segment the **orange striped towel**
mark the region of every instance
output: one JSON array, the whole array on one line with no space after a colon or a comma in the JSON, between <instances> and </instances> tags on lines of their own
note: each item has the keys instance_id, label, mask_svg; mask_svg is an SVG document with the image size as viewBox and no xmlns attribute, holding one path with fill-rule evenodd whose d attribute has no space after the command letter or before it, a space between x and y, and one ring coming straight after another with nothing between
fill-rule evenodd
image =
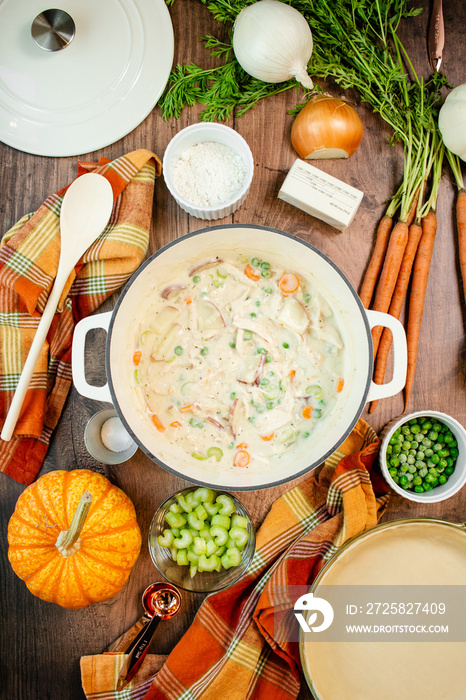
<instances>
[{"instance_id":1,"label":"orange striped towel","mask_svg":"<svg viewBox=\"0 0 466 700\"><path fill-rule=\"evenodd\" d=\"M69 278L34 373L13 438L10 442L0 441L0 469L20 483L30 484L37 475L47 451L50 438L61 414L71 383L71 343L75 324L93 311L109 296L126 282L142 261L148 246L155 176L161 175L161 160L149 151L140 149L112 161L101 158L98 163L78 163L78 175L91 171L104 175L113 186L114 206L109 223L101 235L86 252ZM65 188L46 199L37 212L25 216L2 237L0 251L0 427L4 421L40 318L56 275L60 251L59 216Z\"/></svg>"},{"instance_id":2,"label":"orange striped towel","mask_svg":"<svg viewBox=\"0 0 466 700\"><path fill-rule=\"evenodd\" d=\"M284 494L274 504L257 534L257 549L250 568L233 588L208 596L200 608L194 622L157 673L150 675L160 664L160 657L149 657L129 685L120 693L114 688L126 656L121 653L82 657L81 676L84 691L88 699L165 700L217 700L222 697L231 700L290 700L299 694L301 673L298 644L290 641L290 630L298 624L293 613L294 600L284 598L284 588L310 584L322 567L345 541L376 525L388 502L387 485L371 468L379 448L375 432L361 419L344 443L327 461L318 476L313 476Z\"/></svg>"}]
</instances>

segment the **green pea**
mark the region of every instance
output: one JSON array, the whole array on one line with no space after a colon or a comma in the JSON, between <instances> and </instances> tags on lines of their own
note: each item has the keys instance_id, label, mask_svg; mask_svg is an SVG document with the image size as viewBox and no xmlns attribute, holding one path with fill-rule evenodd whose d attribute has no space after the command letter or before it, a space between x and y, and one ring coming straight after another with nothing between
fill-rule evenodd
<instances>
[{"instance_id":1,"label":"green pea","mask_svg":"<svg viewBox=\"0 0 466 700\"><path fill-rule=\"evenodd\" d=\"M421 451L418 451L416 454L416 458L419 460L423 460L425 456L425 453Z\"/></svg>"},{"instance_id":2,"label":"green pea","mask_svg":"<svg viewBox=\"0 0 466 700\"><path fill-rule=\"evenodd\" d=\"M431 429L432 427L432 423L429 421L425 421L421 426L422 430L427 430L427 431Z\"/></svg>"},{"instance_id":3,"label":"green pea","mask_svg":"<svg viewBox=\"0 0 466 700\"><path fill-rule=\"evenodd\" d=\"M261 263L260 259L256 257L255 257L251 259L251 265L255 267L259 267Z\"/></svg>"},{"instance_id":4,"label":"green pea","mask_svg":"<svg viewBox=\"0 0 466 700\"><path fill-rule=\"evenodd\" d=\"M445 484L447 482L448 478L448 477L444 475L440 475L439 478L439 484Z\"/></svg>"},{"instance_id":5,"label":"green pea","mask_svg":"<svg viewBox=\"0 0 466 700\"><path fill-rule=\"evenodd\" d=\"M419 443L421 443L424 438L424 436L421 432L417 432L414 436L415 440Z\"/></svg>"},{"instance_id":6,"label":"green pea","mask_svg":"<svg viewBox=\"0 0 466 700\"><path fill-rule=\"evenodd\" d=\"M402 464L400 467L400 472L407 472L409 468L409 465L407 464Z\"/></svg>"},{"instance_id":7,"label":"green pea","mask_svg":"<svg viewBox=\"0 0 466 700\"><path fill-rule=\"evenodd\" d=\"M304 294L304 297L303 297L305 304L308 304L310 302L310 298L311 298L309 294Z\"/></svg>"},{"instance_id":8,"label":"green pea","mask_svg":"<svg viewBox=\"0 0 466 700\"><path fill-rule=\"evenodd\" d=\"M433 454L430 458L430 460L434 465L438 463L440 459L439 455L437 454Z\"/></svg>"},{"instance_id":9,"label":"green pea","mask_svg":"<svg viewBox=\"0 0 466 700\"><path fill-rule=\"evenodd\" d=\"M446 435L445 433L444 439L445 443L450 444L454 439L453 435L451 433L447 433Z\"/></svg>"},{"instance_id":10,"label":"green pea","mask_svg":"<svg viewBox=\"0 0 466 700\"><path fill-rule=\"evenodd\" d=\"M425 483L432 484L436 481L437 477L430 473L428 473L424 478Z\"/></svg>"},{"instance_id":11,"label":"green pea","mask_svg":"<svg viewBox=\"0 0 466 700\"><path fill-rule=\"evenodd\" d=\"M195 275L193 278L193 282L196 284L200 282L201 281L201 277L199 275Z\"/></svg>"},{"instance_id":12,"label":"green pea","mask_svg":"<svg viewBox=\"0 0 466 700\"><path fill-rule=\"evenodd\" d=\"M261 277L265 278L266 279L271 277L271 273L270 270L264 269L262 270L261 271Z\"/></svg>"},{"instance_id":13,"label":"green pea","mask_svg":"<svg viewBox=\"0 0 466 700\"><path fill-rule=\"evenodd\" d=\"M230 348L234 349L235 347L236 349L236 343L234 341L230 341L229 344Z\"/></svg>"},{"instance_id":14,"label":"green pea","mask_svg":"<svg viewBox=\"0 0 466 700\"><path fill-rule=\"evenodd\" d=\"M268 363L272 361L272 358L268 355L266 355L265 359L265 363Z\"/></svg>"},{"instance_id":15,"label":"green pea","mask_svg":"<svg viewBox=\"0 0 466 700\"><path fill-rule=\"evenodd\" d=\"M429 448L432 446L432 441L428 438L423 438L422 442L421 443L424 447Z\"/></svg>"},{"instance_id":16,"label":"green pea","mask_svg":"<svg viewBox=\"0 0 466 700\"><path fill-rule=\"evenodd\" d=\"M254 312L251 312L250 315L253 319L254 318L258 315Z\"/></svg>"},{"instance_id":17,"label":"green pea","mask_svg":"<svg viewBox=\"0 0 466 700\"><path fill-rule=\"evenodd\" d=\"M399 477L397 476L393 476L395 477L392 477L394 482L397 484L399 484Z\"/></svg>"},{"instance_id":18,"label":"green pea","mask_svg":"<svg viewBox=\"0 0 466 700\"><path fill-rule=\"evenodd\" d=\"M432 490L432 485L430 483L424 482L423 485L424 491L427 491Z\"/></svg>"},{"instance_id":19,"label":"green pea","mask_svg":"<svg viewBox=\"0 0 466 700\"><path fill-rule=\"evenodd\" d=\"M282 346L286 349L290 348L289 347L289 344L287 342L283 342Z\"/></svg>"},{"instance_id":20,"label":"green pea","mask_svg":"<svg viewBox=\"0 0 466 700\"><path fill-rule=\"evenodd\" d=\"M442 445L439 443L435 443L433 446L434 453L435 452L437 452L442 449Z\"/></svg>"},{"instance_id":21,"label":"green pea","mask_svg":"<svg viewBox=\"0 0 466 700\"><path fill-rule=\"evenodd\" d=\"M273 401L270 401L266 402L266 408L269 410L273 409L275 405L275 402Z\"/></svg>"},{"instance_id":22,"label":"green pea","mask_svg":"<svg viewBox=\"0 0 466 700\"><path fill-rule=\"evenodd\" d=\"M401 453L401 449L402 449L400 445L398 444L397 444L393 446L393 454L395 454L397 455Z\"/></svg>"},{"instance_id":23,"label":"green pea","mask_svg":"<svg viewBox=\"0 0 466 700\"><path fill-rule=\"evenodd\" d=\"M416 468L414 469L420 469L426 466L426 464L425 462L420 460L416 460L413 466Z\"/></svg>"},{"instance_id":24,"label":"green pea","mask_svg":"<svg viewBox=\"0 0 466 700\"><path fill-rule=\"evenodd\" d=\"M400 486L404 489L407 489L410 483L408 477L405 475L404 475L400 477L399 482Z\"/></svg>"},{"instance_id":25,"label":"green pea","mask_svg":"<svg viewBox=\"0 0 466 700\"><path fill-rule=\"evenodd\" d=\"M244 331L244 337L243 335L245 341L251 340L253 335L252 332L253 331L247 330Z\"/></svg>"},{"instance_id":26,"label":"green pea","mask_svg":"<svg viewBox=\"0 0 466 700\"><path fill-rule=\"evenodd\" d=\"M256 300L255 303L256 306L260 306L261 305L261 301L260 300Z\"/></svg>"},{"instance_id":27,"label":"green pea","mask_svg":"<svg viewBox=\"0 0 466 700\"><path fill-rule=\"evenodd\" d=\"M434 453L432 449L428 448L424 450L424 454L426 458L430 458Z\"/></svg>"},{"instance_id":28,"label":"green pea","mask_svg":"<svg viewBox=\"0 0 466 700\"><path fill-rule=\"evenodd\" d=\"M419 446L419 443L417 441L413 440L411 443L411 448L415 450L417 450Z\"/></svg>"},{"instance_id":29,"label":"green pea","mask_svg":"<svg viewBox=\"0 0 466 700\"><path fill-rule=\"evenodd\" d=\"M408 472L413 474L417 472L417 467L414 465L409 465L408 468Z\"/></svg>"},{"instance_id":30,"label":"green pea","mask_svg":"<svg viewBox=\"0 0 466 700\"><path fill-rule=\"evenodd\" d=\"M267 354L267 350L265 348L261 347L257 348L257 353L260 354Z\"/></svg>"},{"instance_id":31,"label":"green pea","mask_svg":"<svg viewBox=\"0 0 466 700\"><path fill-rule=\"evenodd\" d=\"M179 345L174 348L174 350L175 354L179 356L183 354L183 347Z\"/></svg>"},{"instance_id":32,"label":"green pea","mask_svg":"<svg viewBox=\"0 0 466 700\"><path fill-rule=\"evenodd\" d=\"M421 485L423 480L421 476L415 476L413 480L413 484L416 486Z\"/></svg>"},{"instance_id":33,"label":"green pea","mask_svg":"<svg viewBox=\"0 0 466 700\"><path fill-rule=\"evenodd\" d=\"M408 455L407 459L407 463L410 464L414 464L415 462L415 457L412 455Z\"/></svg>"},{"instance_id":34,"label":"green pea","mask_svg":"<svg viewBox=\"0 0 466 700\"><path fill-rule=\"evenodd\" d=\"M434 422L432 427L434 431L439 432L446 429L447 430L448 430L448 426L443 425L438 422Z\"/></svg>"},{"instance_id":35,"label":"green pea","mask_svg":"<svg viewBox=\"0 0 466 700\"><path fill-rule=\"evenodd\" d=\"M269 287L268 287L264 289L264 292L267 294L271 294L273 293L273 289Z\"/></svg>"},{"instance_id":36,"label":"green pea","mask_svg":"<svg viewBox=\"0 0 466 700\"><path fill-rule=\"evenodd\" d=\"M208 354L209 350L207 346L205 346L201 349L200 353L202 356L206 356Z\"/></svg>"},{"instance_id":37,"label":"green pea","mask_svg":"<svg viewBox=\"0 0 466 700\"><path fill-rule=\"evenodd\" d=\"M438 432L431 430L428 434L428 438L432 440L432 441L436 441L438 438Z\"/></svg>"},{"instance_id":38,"label":"green pea","mask_svg":"<svg viewBox=\"0 0 466 700\"><path fill-rule=\"evenodd\" d=\"M445 474L449 475L453 474L454 470L454 467L446 467L445 472Z\"/></svg>"},{"instance_id":39,"label":"green pea","mask_svg":"<svg viewBox=\"0 0 466 700\"><path fill-rule=\"evenodd\" d=\"M302 434L303 438L307 438L311 435L310 434L309 432L305 432Z\"/></svg>"},{"instance_id":40,"label":"green pea","mask_svg":"<svg viewBox=\"0 0 466 700\"><path fill-rule=\"evenodd\" d=\"M265 386L269 385L270 382L269 379L268 379L264 377L260 381L260 385Z\"/></svg>"},{"instance_id":41,"label":"green pea","mask_svg":"<svg viewBox=\"0 0 466 700\"><path fill-rule=\"evenodd\" d=\"M398 456L399 461L403 464L404 463L407 461L407 455L404 453L400 453ZM388 446L387 448L387 453L388 451Z\"/></svg>"},{"instance_id":42,"label":"green pea","mask_svg":"<svg viewBox=\"0 0 466 700\"><path fill-rule=\"evenodd\" d=\"M422 485L415 485L414 487L414 491L418 493L423 493L425 489L424 488Z\"/></svg>"},{"instance_id":43,"label":"green pea","mask_svg":"<svg viewBox=\"0 0 466 700\"><path fill-rule=\"evenodd\" d=\"M448 465L447 460L445 458L441 458L443 459L440 459L438 467L441 467L443 469L447 467Z\"/></svg>"},{"instance_id":44,"label":"green pea","mask_svg":"<svg viewBox=\"0 0 466 700\"><path fill-rule=\"evenodd\" d=\"M424 477L428 472L428 468L426 467L424 467L419 470L419 475L420 477Z\"/></svg>"},{"instance_id":45,"label":"green pea","mask_svg":"<svg viewBox=\"0 0 466 700\"><path fill-rule=\"evenodd\" d=\"M411 432L411 430L409 426L402 426L401 430L402 434L407 435L409 435Z\"/></svg>"},{"instance_id":46,"label":"green pea","mask_svg":"<svg viewBox=\"0 0 466 700\"><path fill-rule=\"evenodd\" d=\"M390 460L390 465L394 467L398 467L400 463L397 457L392 457Z\"/></svg>"},{"instance_id":47,"label":"green pea","mask_svg":"<svg viewBox=\"0 0 466 700\"><path fill-rule=\"evenodd\" d=\"M452 467L454 465L454 461L451 457L447 457L449 458L446 458L447 465L448 467Z\"/></svg>"},{"instance_id":48,"label":"green pea","mask_svg":"<svg viewBox=\"0 0 466 700\"><path fill-rule=\"evenodd\" d=\"M256 409L257 413L262 413L265 409L264 405L260 405L262 404L258 405L257 404Z\"/></svg>"},{"instance_id":49,"label":"green pea","mask_svg":"<svg viewBox=\"0 0 466 700\"><path fill-rule=\"evenodd\" d=\"M265 261L263 261L262 263L261 261L260 268L268 270L270 267L270 263Z\"/></svg>"},{"instance_id":50,"label":"green pea","mask_svg":"<svg viewBox=\"0 0 466 700\"><path fill-rule=\"evenodd\" d=\"M403 450L408 451L411 449L411 443L409 441L405 441L404 443L403 441L402 448Z\"/></svg>"},{"instance_id":51,"label":"green pea","mask_svg":"<svg viewBox=\"0 0 466 700\"><path fill-rule=\"evenodd\" d=\"M450 452L450 456L454 459L458 459L457 458L459 454L459 451L455 448L451 448L449 452Z\"/></svg>"}]
</instances>

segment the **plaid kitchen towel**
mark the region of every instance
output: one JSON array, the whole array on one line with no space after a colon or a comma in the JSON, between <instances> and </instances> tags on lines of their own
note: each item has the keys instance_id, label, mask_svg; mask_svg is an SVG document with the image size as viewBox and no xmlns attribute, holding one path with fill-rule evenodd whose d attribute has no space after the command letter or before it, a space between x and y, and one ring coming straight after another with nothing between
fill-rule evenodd
<instances>
[{"instance_id":1,"label":"plaid kitchen towel","mask_svg":"<svg viewBox=\"0 0 466 700\"><path fill-rule=\"evenodd\" d=\"M290 641L290 630L297 625L293 610L295 600L287 599L284 587L309 585L327 561L345 541L376 525L388 502L387 485L371 467L379 449L376 434L363 420L359 420L351 435L327 461L321 471L284 494L275 502L257 534L255 555L248 572L231 588L208 596L200 608L193 623L160 670L151 679L146 670L161 657L148 657L131 683L121 693L115 690L119 672L126 657L122 654L89 656L81 658L81 673L84 692L89 699L162 700L217 700L222 697L228 700L289 700L297 697L300 687L300 665L298 644Z\"/></svg>"},{"instance_id":2,"label":"plaid kitchen towel","mask_svg":"<svg viewBox=\"0 0 466 700\"><path fill-rule=\"evenodd\" d=\"M148 246L155 177L161 174L161 163L158 156L142 148L114 160L102 159L97 163L78 162L78 175L91 171L104 175L113 187L114 205L109 224L84 255L69 278L40 356L12 440L7 442L0 439L0 469L20 483L30 484L37 475L47 451L50 438L61 414L71 383L71 343L75 324L96 309L105 299L126 282L142 261ZM56 274L60 252L59 217L65 188L48 197L36 212L25 216L3 236L0 249L0 427L4 421L19 377Z\"/></svg>"}]
</instances>

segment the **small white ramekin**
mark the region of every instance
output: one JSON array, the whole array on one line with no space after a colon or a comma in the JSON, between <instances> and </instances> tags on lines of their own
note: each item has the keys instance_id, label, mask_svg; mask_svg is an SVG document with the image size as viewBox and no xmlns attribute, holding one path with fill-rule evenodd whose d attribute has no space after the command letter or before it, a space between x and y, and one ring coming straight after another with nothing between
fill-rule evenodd
<instances>
[{"instance_id":1,"label":"small white ramekin","mask_svg":"<svg viewBox=\"0 0 466 700\"><path fill-rule=\"evenodd\" d=\"M379 456L380 466L384 477L391 489L407 499L421 503L433 503L443 501L457 493L466 482L466 431L457 420L441 412L429 410L424 410L405 415L398 419L393 420L385 426L380 436L381 442ZM423 416L436 419L449 427L458 443L458 456L453 473L445 484L439 485L429 491L422 493L417 493L411 490L405 490L394 482L388 470L386 462L386 451L390 440L397 428L411 420Z\"/></svg>"},{"instance_id":2,"label":"small white ramekin","mask_svg":"<svg viewBox=\"0 0 466 700\"><path fill-rule=\"evenodd\" d=\"M245 139L233 129L222 124L201 122L187 127L176 134L167 146L163 159L163 173L165 182L169 191L181 208L194 217L205 220L213 220L226 217L238 209L245 200L250 188L253 176L254 164L251 151ZM243 186L233 199L228 200L219 206L200 208L182 197L175 188L173 178L174 169L182 153L193 146L205 142L217 142L229 147L242 158L246 171L246 177Z\"/></svg>"}]
</instances>

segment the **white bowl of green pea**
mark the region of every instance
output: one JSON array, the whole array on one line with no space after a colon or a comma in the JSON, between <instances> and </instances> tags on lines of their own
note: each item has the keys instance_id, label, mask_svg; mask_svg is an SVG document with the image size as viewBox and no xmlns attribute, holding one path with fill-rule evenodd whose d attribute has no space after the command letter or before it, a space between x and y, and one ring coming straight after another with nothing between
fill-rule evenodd
<instances>
[{"instance_id":1,"label":"white bowl of green pea","mask_svg":"<svg viewBox=\"0 0 466 700\"><path fill-rule=\"evenodd\" d=\"M391 488L404 497L417 502L438 502L446 499L455 494L466 483L466 431L458 421L446 414L436 411L419 411L390 422L384 429L381 435L380 464L384 477Z\"/></svg>"}]
</instances>

